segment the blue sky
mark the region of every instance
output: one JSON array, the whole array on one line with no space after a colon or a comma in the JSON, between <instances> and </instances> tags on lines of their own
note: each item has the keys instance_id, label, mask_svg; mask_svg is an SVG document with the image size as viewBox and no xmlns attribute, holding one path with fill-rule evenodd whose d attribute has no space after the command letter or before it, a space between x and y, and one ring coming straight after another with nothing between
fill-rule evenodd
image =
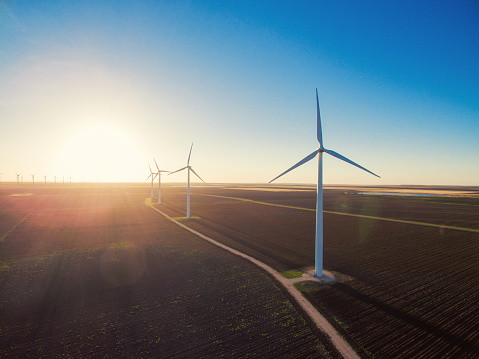
<instances>
[{"instance_id":1,"label":"blue sky","mask_svg":"<svg viewBox=\"0 0 479 359\"><path fill-rule=\"evenodd\" d=\"M108 5L93 1L0 1L0 171L3 181L15 181L15 171L31 181L30 173L53 181L53 175L70 177L74 180L143 181L154 156L162 168L174 170L184 166L193 141L192 165L206 182L267 182L317 148L315 91L318 87L325 145L382 176L381 180L331 157L324 160L324 183L329 184L354 184L479 185L479 65L479 4L474 1L437 1L339 1L264 2L248 1L120 1ZM316 160L282 177L280 183L314 183L316 179ZM185 174L174 174L166 180L185 181Z\"/></svg>"}]
</instances>

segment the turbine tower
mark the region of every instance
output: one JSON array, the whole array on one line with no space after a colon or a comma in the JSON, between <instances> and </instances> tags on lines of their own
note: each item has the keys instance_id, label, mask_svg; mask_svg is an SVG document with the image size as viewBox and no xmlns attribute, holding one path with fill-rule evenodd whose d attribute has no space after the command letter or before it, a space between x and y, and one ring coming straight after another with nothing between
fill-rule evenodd
<instances>
[{"instance_id":1,"label":"turbine tower","mask_svg":"<svg viewBox=\"0 0 479 359\"><path fill-rule=\"evenodd\" d=\"M16 173L17 181L17 188L19 185L19 179L21 175L22 174L19 174L15 172Z\"/></svg>"},{"instance_id":2,"label":"turbine tower","mask_svg":"<svg viewBox=\"0 0 479 359\"><path fill-rule=\"evenodd\" d=\"M154 159L154 161L158 171L156 174L158 177L158 204L161 204L161 174L162 172L166 172L170 173L170 171L162 170L160 170L157 164L156 159Z\"/></svg>"},{"instance_id":3,"label":"turbine tower","mask_svg":"<svg viewBox=\"0 0 479 359\"><path fill-rule=\"evenodd\" d=\"M32 176L32 182L34 185L35 181L34 183L35 174L30 175Z\"/></svg>"},{"instance_id":4,"label":"turbine tower","mask_svg":"<svg viewBox=\"0 0 479 359\"><path fill-rule=\"evenodd\" d=\"M317 112L317 139L319 143L319 148L269 182L270 183L296 168L311 160L318 155L318 170L317 193L316 222L315 245L315 271L317 277L323 277L323 172L322 155L325 153L344 161L361 169L379 178L381 177L345 157L334 151L326 149L323 145L321 123L319 107L318 93L316 88Z\"/></svg>"},{"instance_id":5,"label":"turbine tower","mask_svg":"<svg viewBox=\"0 0 479 359\"><path fill-rule=\"evenodd\" d=\"M193 145L193 143L192 143L189 154L187 162L187 166L184 167L180 169L170 173L170 175L174 173L179 172L185 169L188 169L188 173L187 192L187 218L189 219L191 218L190 213L190 171L194 173L203 183L205 183L202 179L193 169L189 164L190 162L191 153Z\"/></svg>"},{"instance_id":6,"label":"turbine tower","mask_svg":"<svg viewBox=\"0 0 479 359\"><path fill-rule=\"evenodd\" d=\"M45 185L47 183L46 179L47 177L48 176L44 175L44 179Z\"/></svg>"},{"instance_id":7,"label":"turbine tower","mask_svg":"<svg viewBox=\"0 0 479 359\"><path fill-rule=\"evenodd\" d=\"M145 181L147 181L151 176L151 194L150 198L153 198L153 182L156 177L157 173L156 175L151 169L150 165L148 164L150 172L150 174Z\"/></svg>"}]
</instances>

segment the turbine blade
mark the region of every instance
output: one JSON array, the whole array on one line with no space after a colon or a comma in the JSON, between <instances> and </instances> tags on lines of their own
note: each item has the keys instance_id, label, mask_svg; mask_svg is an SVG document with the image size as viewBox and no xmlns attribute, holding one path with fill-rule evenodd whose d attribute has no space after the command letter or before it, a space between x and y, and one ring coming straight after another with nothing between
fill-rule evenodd
<instances>
[{"instance_id":1,"label":"turbine blade","mask_svg":"<svg viewBox=\"0 0 479 359\"><path fill-rule=\"evenodd\" d=\"M151 173L153 173L149 164L148 164L150 172Z\"/></svg>"},{"instance_id":2,"label":"turbine blade","mask_svg":"<svg viewBox=\"0 0 479 359\"><path fill-rule=\"evenodd\" d=\"M188 166L184 167L180 169L169 173L169 175L170 175L183 170L189 167L186 167Z\"/></svg>"},{"instance_id":3,"label":"turbine blade","mask_svg":"<svg viewBox=\"0 0 479 359\"><path fill-rule=\"evenodd\" d=\"M317 109L317 138L321 148L323 146L322 135L322 131L320 113L319 105L318 92L316 88Z\"/></svg>"},{"instance_id":4,"label":"turbine blade","mask_svg":"<svg viewBox=\"0 0 479 359\"><path fill-rule=\"evenodd\" d=\"M325 152L339 159L344 161L361 169L379 178L381 178L381 177L363 167L356 163L343 156L336 152L331 150L324 149L324 153Z\"/></svg>"},{"instance_id":5,"label":"turbine blade","mask_svg":"<svg viewBox=\"0 0 479 359\"><path fill-rule=\"evenodd\" d=\"M279 175L269 182L270 183L271 183L280 177L298 167L314 158L317 154L318 154L319 150L317 150L315 151L300 161L284 172Z\"/></svg>"},{"instance_id":6,"label":"turbine blade","mask_svg":"<svg viewBox=\"0 0 479 359\"><path fill-rule=\"evenodd\" d=\"M144 180L146 181L150 178L152 174L150 172L150 175Z\"/></svg>"},{"instance_id":7,"label":"turbine blade","mask_svg":"<svg viewBox=\"0 0 479 359\"><path fill-rule=\"evenodd\" d=\"M155 158L154 157L154 161L158 171L160 171L160 170L158 166Z\"/></svg>"},{"instance_id":8,"label":"turbine blade","mask_svg":"<svg viewBox=\"0 0 479 359\"><path fill-rule=\"evenodd\" d=\"M203 180L202 179L193 169L193 168L190 167L190 170L204 183L206 182Z\"/></svg>"},{"instance_id":9,"label":"turbine blade","mask_svg":"<svg viewBox=\"0 0 479 359\"><path fill-rule=\"evenodd\" d=\"M189 166L191 154L193 145L193 142L190 148L189 156L188 157L187 166Z\"/></svg>"}]
</instances>

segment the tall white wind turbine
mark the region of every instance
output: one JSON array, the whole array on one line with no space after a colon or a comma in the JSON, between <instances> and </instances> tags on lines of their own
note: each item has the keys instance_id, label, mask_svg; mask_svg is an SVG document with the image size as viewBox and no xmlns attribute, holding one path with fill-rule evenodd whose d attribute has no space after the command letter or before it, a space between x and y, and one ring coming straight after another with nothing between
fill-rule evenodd
<instances>
[{"instance_id":1,"label":"tall white wind turbine","mask_svg":"<svg viewBox=\"0 0 479 359\"><path fill-rule=\"evenodd\" d=\"M190 213L190 171L194 173L203 183L205 183L202 179L193 169L190 165L190 160L193 143L192 143L189 154L187 162L187 166L184 167L180 169L170 173L170 175L174 173L179 172L183 170L188 169L188 173L187 192L187 219L191 218Z\"/></svg>"},{"instance_id":2,"label":"tall white wind turbine","mask_svg":"<svg viewBox=\"0 0 479 359\"><path fill-rule=\"evenodd\" d=\"M16 173L17 181L17 188L19 185L19 179L21 175L21 174Z\"/></svg>"},{"instance_id":3,"label":"tall white wind turbine","mask_svg":"<svg viewBox=\"0 0 479 359\"><path fill-rule=\"evenodd\" d=\"M150 165L148 164L150 172L150 173L146 180L144 181L147 181L151 176L151 194L150 198L153 198L153 182L156 177L157 174L152 171Z\"/></svg>"},{"instance_id":4,"label":"tall white wind turbine","mask_svg":"<svg viewBox=\"0 0 479 359\"><path fill-rule=\"evenodd\" d=\"M32 182L34 185L35 175L35 174L30 175L32 176Z\"/></svg>"},{"instance_id":5,"label":"tall white wind turbine","mask_svg":"<svg viewBox=\"0 0 479 359\"><path fill-rule=\"evenodd\" d=\"M157 164L156 159L154 159L154 161L158 171L156 174L158 177L158 204L161 204L161 173L166 172L170 173L170 171L162 170L160 170Z\"/></svg>"},{"instance_id":6,"label":"tall white wind turbine","mask_svg":"<svg viewBox=\"0 0 479 359\"><path fill-rule=\"evenodd\" d=\"M315 244L315 269L317 277L323 277L323 171L322 156L323 152L344 161L361 169L379 178L381 177L345 157L334 151L326 149L323 145L321 123L319 106L318 93L316 88L317 110L317 139L319 143L319 148L310 154L290 168L269 182L270 183L296 168L311 160L318 155L318 170L317 193L316 223Z\"/></svg>"}]
</instances>

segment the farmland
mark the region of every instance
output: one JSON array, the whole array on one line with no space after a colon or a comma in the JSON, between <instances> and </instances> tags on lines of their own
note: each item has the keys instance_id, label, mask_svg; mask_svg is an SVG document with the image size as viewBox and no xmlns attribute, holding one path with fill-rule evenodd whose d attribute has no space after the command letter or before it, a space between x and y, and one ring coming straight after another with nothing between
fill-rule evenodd
<instances>
[{"instance_id":1,"label":"farmland","mask_svg":"<svg viewBox=\"0 0 479 359\"><path fill-rule=\"evenodd\" d=\"M469 191L474 195L467 197L419 197L360 195L355 191L331 188L324 192L324 268L348 275L352 280L304 293L309 299L349 340L373 357L386 358L425 357L449 357L474 358L479 351L479 313L476 308L479 295L479 204L476 188ZM314 219L315 191L305 189L272 191L268 189L229 187L207 188L198 187L192 190L192 215L199 218L188 223L191 227L217 240L263 261L280 271L300 269L314 265ZM170 188L165 192L163 210L173 216L184 216L185 200L184 188Z\"/></svg>"},{"instance_id":2,"label":"farmland","mask_svg":"<svg viewBox=\"0 0 479 359\"><path fill-rule=\"evenodd\" d=\"M63 186L36 186L20 192L13 185L2 188L0 227L0 354L15 357L67 356L132 357L186 357L243 357L247 356L286 357L337 357L336 352L273 280L251 264L201 240L175 226L144 205L150 187L143 185ZM388 358L443 357L474 358L479 350L479 315L477 309L479 293L479 204L477 188L467 189L468 196L434 197L381 195L371 194L369 189L327 188L324 193L324 268L349 276L351 280L331 285L307 285L304 294L358 351L362 357ZM315 191L306 187L205 186L192 188L192 220L182 222L216 240L262 261L279 271L302 270L313 266ZM169 186L163 187L161 210L173 217L184 217L186 205L185 187ZM391 189L374 189L387 192Z\"/></svg>"},{"instance_id":3,"label":"farmland","mask_svg":"<svg viewBox=\"0 0 479 359\"><path fill-rule=\"evenodd\" d=\"M276 283L266 274L248 262L201 240L169 222L147 207L144 202L149 193L148 186L93 185L23 186L20 191L13 185L2 185L0 199L0 357L24 358L57 357L101 357L105 358L160 357L164 358L203 357L337 357L337 353Z\"/></svg>"}]
</instances>

